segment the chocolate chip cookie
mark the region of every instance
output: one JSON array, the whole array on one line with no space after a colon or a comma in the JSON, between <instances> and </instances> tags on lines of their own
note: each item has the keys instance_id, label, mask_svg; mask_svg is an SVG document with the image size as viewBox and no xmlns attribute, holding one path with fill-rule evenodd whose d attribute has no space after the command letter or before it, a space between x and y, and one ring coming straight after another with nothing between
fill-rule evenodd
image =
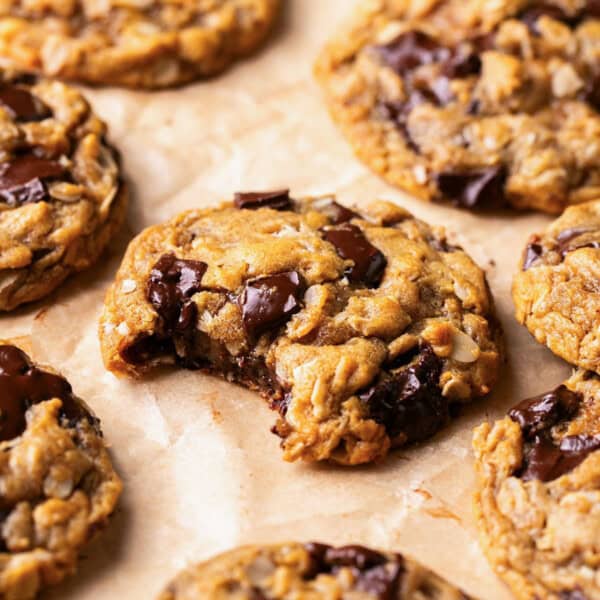
<instances>
[{"instance_id":1,"label":"chocolate chip cookie","mask_svg":"<svg viewBox=\"0 0 600 600\"><path fill-rule=\"evenodd\" d=\"M59 82L42 80L0 71L0 311L10 310L25 302L36 300L50 293L71 273L87 268L96 260L124 220L128 193L120 178L120 171L116 153L106 142L106 125L93 114L90 106L78 91Z\"/></svg>"},{"instance_id":2,"label":"chocolate chip cookie","mask_svg":"<svg viewBox=\"0 0 600 600\"><path fill-rule=\"evenodd\" d=\"M5 64L46 75L96 84L124 85L139 88L161 88L216 74L237 58L251 53L265 38L276 16L280 0L180 0L173 2L166 0L49 0L11 0L0 9L0 56Z\"/></svg>"},{"instance_id":3,"label":"chocolate chip cookie","mask_svg":"<svg viewBox=\"0 0 600 600\"><path fill-rule=\"evenodd\" d=\"M588 371L579 370L563 385L548 393L524 401L514 407L505 418L493 424L485 423L476 429L473 442L479 481L475 507L480 535L484 550L498 574L508 583L516 597L523 600L542 598L546 600L591 600L599 597L600 559L598 536L600 529L600 389L600 377Z\"/></svg>"},{"instance_id":4,"label":"chocolate chip cookie","mask_svg":"<svg viewBox=\"0 0 600 600\"><path fill-rule=\"evenodd\" d=\"M467 596L432 572L412 560L395 553L383 553L357 545L336 548L318 543L289 543L269 546L249 546L238 548L191 567L179 574L157 600L281 600L289 598L308 600L321 600L337 598L351 598L357 600L469 600Z\"/></svg>"},{"instance_id":5,"label":"chocolate chip cookie","mask_svg":"<svg viewBox=\"0 0 600 600\"><path fill-rule=\"evenodd\" d=\"M569 362L600 373L600 302L597 283L600 279L600 200L568 208L561 217L551 224L544 234L532 236L524 251L521 262L521 269L514 278L513 293L517 320L526 326L539 342L545 344L555 353Z\"/></svg>"},{"instance_id":6,"label":"chocolate chip cookie","mask_svg":"<svg viewBox=\"0 0 600 600\"><path fill-rule=\"evenodd\" d=\"M100 326L101 345L106 368L121 374L140 375L161 362L207 370L261 392L280 415L273 431L281 437L285 460L331 460L346 464L364 463L383 457L390 447L423 440L445 425L454 406L487 394L495 382L500 361L500 335L483 271L459 248L448 243L443 230L427 226L396 205L380 201L352 211L328 197L295 201L284 191L236 194L235 202L215 209L189 211L141 233L129 246L114 283L107 294Z\"/></svg>"},{"instance_id":7,"label":"chocolate chip cookie","mask_svg":"<svg viewBox=\"0 0 600 600\"><path fill-rule=\"evenodd\" d=\"M106 525L121 493L121 482L114 470L103 439L99 421L82 401L74 395L70 384L52 370L35 365L23 351L10 343L2 343L0 347L0 522L0 597L15 600L33 599L42 587L57 583L75 570L78 554L87 541Z\"/></svg>"},{"instance_id":8,"label":"chocolate chip cookie","mask_svg":"<svg viewBox=\"0 0 600 600\"><path fill-rule=\"evenodd\" d=\"M592 199L600 194L600 5L597 0L424 0L362 1L352 21L326 47L316 65L316 74L323 87L330 110L360 158L390 182L424 199L443 199L469 209L508 203L517 208L560 213L566 206Z\"/></svg>"}]
</instances>

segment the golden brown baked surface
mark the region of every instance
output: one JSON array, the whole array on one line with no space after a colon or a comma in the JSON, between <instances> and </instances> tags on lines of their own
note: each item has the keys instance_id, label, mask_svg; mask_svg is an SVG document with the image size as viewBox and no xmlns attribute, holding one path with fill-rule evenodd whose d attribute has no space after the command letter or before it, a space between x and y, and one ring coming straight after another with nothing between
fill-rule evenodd
<instances>
[{"instance_id":1,"label":"golden brown baked surface","mask_svg":"<svg viewBox=\"0 0 600 600\"><path fill-rule=\"evenodd\" d=\"M581 0L554 0L548 3L529 0L362 0L352 20L326 46L316 64L316 75L322 85L331 114L349 140L358 156L388 181L424 199L445 199L467 208L501 204L559 214L565 206L596 198L600 192L600 51L600 11L596 2Z\"/></svg>"},{"instance_id":2,"label":"golden brown baked surface","mask_svg":"<svg viewBox=\"0 0 600 600\"><path fill-rule=\"evenodd\" d=\"M13 600L28 600L35 597L41 588L57 583L75 571L78 555L88 540L105 527L121 493L122 484L111 463L100 428L100 422L83 402L75 396L69 383L51 370L35 365L24 352L9 342L0 343L0 473L1 526L0 531L0 597Z\"/></svg>"},{"instance_id":3,"label":"golden brown baked surface","mask_svg":"<svg viewBox=\"0 0 600 600\"><path fill-rule=\"evenodd\" d=\"M289 543L269 546L249 546L238 548L186 569L169 584L158 600L280 600L288 599L319 600L343 598L358 600L468 600L467 596L432 572L412 560L395 553L383 553L360 546L333 547L316 543Z\"/></svg>"},{"instance_id":4,"label":"golden brown baked surface","mask_svg":"<svg viewBox=\"0 0 600 600\"><path fill-rule=\"evenodd\" d=\"M507 417L492 424L485 423L476 429L473 442L478 480L475 509L483 549L496 571L509 585L516 598L526 600L541 598L548 600L583 599L596 600L599 596L598 580L600 513L600 381L597 375L580 369L563 385L551 392L524 401L512 409Z\"/></svg>"},{"instance_id":5,"label":"golden brown baked surface","mask_svg":"<svg viewBox=\"0 0 600 600\"><path fill-rule=\"evenodd\" d=\"M600 200L568 208L563 215L551 224L543 234L533 235L523 253L520 270L515 276L512 291L517 320L526 326L539 342L546 345L555 353L574 365L600 372L600 302L597 285L600 275Z\"/></svg>"},{"instance_id":6,"label":"golden brown baked surface","mask_svg":"<svg viewBox=\"0 0 600 600\"><path fill-rule=\"evenodd\" d=\"M160 88L183 83L220 72L236 58L249 54L263 41L277 15L279 0L131 0L122 1L80 0L10 0L0 6L0 56L12 66L50 76L97 84L123 85L138 88Z\"/></svg>"},{"instance_id":7,"label":"golden brown baked surface","mask_svg":"<svg viewBox=\"0 0 600 600\"><path fill-rule=\"evenodd\" d=\"M78 90L55 81L41 80L0 70L0 311L11 310L23 303L39 299L54 290L69 274L89 267L98 257L124 220L127 203L127 191L120 178L120 169L116 152L106 143L107 127L95 114Z\"/></svg>"},{"instance_id":8,"label":"golden brown baked surface","mask_svg":"<svg viewBox=\"0 0 600 600\"><path fill-rule=\"evenodd\" d=\"M237 194L236 202L215 209L186 211L166 223L148 228L132 241L107 296L99 330L105 366L114 372L139 375L159 363L176 363L185 367L207 369L262 392L280 414L274 431L281 437L285 460L332 460L346 464L359 464L384 457L389 448L428 438L448 422L452 405L468 402L488 393L496 380L500 362L500 335L484 273L463 250L448 243L441 228L432 228L390 202L374 202L357 213L337 204L332 197L293 201L287 191Z\"/></svg>"}]
</instances>

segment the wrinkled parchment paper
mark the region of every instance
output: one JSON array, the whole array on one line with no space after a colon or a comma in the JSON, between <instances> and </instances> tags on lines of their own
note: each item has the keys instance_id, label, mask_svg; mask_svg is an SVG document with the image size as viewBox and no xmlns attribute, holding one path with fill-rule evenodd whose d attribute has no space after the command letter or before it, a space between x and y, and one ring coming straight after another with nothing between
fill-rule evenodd
<instances>
[{"instance_id":1,"label":"wrinkled parchment paper","mask_svg":"<svg viewBox=\"0 0 600 600\"><path fill-rule=\"evenodd\" d=\"M357 160L328 117L311 74L312 61L324 41L353 6L348 0L286 0L287 6L271 40L261 52L216 79L170 92L146 93L107 89L86 90L97 112L109 123L112 142L121 150L125 172L134 193L128 227L98 266L73 278L49 299L0 318L0 337L32 335L34 357L61 370L102 419L104 431L126 489L110 528L85 550L78 575L42 596L47 600L151 600L179 568L239 544L314 539L336 544L360 543L409 553L469 592L483 600L504 600L511 596L492 573L478 547L471 506L474 479L470 443L472 428L482 420L499 416L517 400L553 387L567 375L570 368L537 343L513 319L509 285L527 235L546 226L548 217L511 213L477 216L448 207L419 202L390 187L366 170ZM396 451L381 465L351 469L283 463L276 438L268 430L276 417L254 393L199 373L175 371L138 382L117 379L102 367L96 331L103 295L129 239L147 225L165 220L183 209L213 205L236 190L290 187L295 196L335 192L350 205L376 196L396 201L430 223L446 225L487 272L505 331L509 362L493 395L475 406L432 441L410 451Z\"/></svg>"}]
</instances>

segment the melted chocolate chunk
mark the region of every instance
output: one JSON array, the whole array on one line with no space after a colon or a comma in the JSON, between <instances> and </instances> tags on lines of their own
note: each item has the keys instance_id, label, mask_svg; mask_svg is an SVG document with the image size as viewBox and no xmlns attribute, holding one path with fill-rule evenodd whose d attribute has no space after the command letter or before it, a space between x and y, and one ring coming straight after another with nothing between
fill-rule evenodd
<instances>
[{"instance_id":1,"label":"melted chocolate chunk","mask_svg":"<svg viewBox=\"0 0 600 600\"><path fill-rule=\"evenodd\" d=\"M449 49L440 45L432 38L424 33L417 31L410 31L400 35L387 44L383 45L377 47L377 51L385 63L395 71L401 74L427 64L444 61L450 58L451 53Z\"/></svg>"},{"instance_id":2,"label":"melted chocolate chunk","mask_svg":"<svg viewBox=\"0 0 600 600\"><path fill-rule=\"evenodd\" d=\"M304 293L305 287L300 275L295 271L291 271L255 279L247 282L243 293L240 299L240 305L242 309L243 321L246 332L251 339L256 339L266 332L277 328L285 324L293 314L301 309L301 299Z\"/></svg>"},{"instance_id":3,"label":"melted chocolate chunk","mask_svg":"<svg viewBox=\"0 0 600 600\"><path fill-rule=\"evenodd\" d=\"M525 271L535 264L538 260L540 260L543 254L543 248L541 244L537 243L538 238L536 236L528 245L526 249L525 254L523 261L522 270Z\"/></svg>"},{"instance_id":4,"label":"melted chocolate chunk","mask_svg":"<svg viewBox=\"0 0 600 600\"><path fill-rule=\"evenodd\" d=\"M504 183L507 175L503 166L489 167L480 170L462 173L448 172L438 174L437 179L438 188L442 194L459 205L468 208L473 208L477 206L498 206L504 204Z\"/></svg>"},{"instance_id":5,"label":"melted chocolate chunk","mask_svg":"<svg viewBox=\"0 0 600 600\"><path fill-rule=\"evenodd\" d=\"M370 594L379 600L394 600L397 596L403 574L405 570L403 557L397 554L393 556L395 560L390 561L387 557L377 552L359 545L353 545L337 548L317 543L309 543L304 546L311 556L313 564L311 569L304 577L313 578L322 573L335 573L341 568L350 568L355 572L356 580L356 589Z\"/></svg>"},{"instance_id":6,"label":"melted chocolate chunk","mask_svg":"<svg viewBox=\"0 0 600 600\"><path fill-rule=\"evenodd\" d=\"M61 177L65 174L65 169L58 162L38 157L33 154L28 154L17 157L11 162L0 165L0 200L12 207L28 203L38 202L46 199L48 194L45 182Z\"/></svg>"},{"instance_id":7,"label":"melted chocolate chunk","mask_svg":"<svg viewBox=\"0 0 600 600\"><path fill-rule=\"evenodd\" d=\"M589 239L587 240L584 238L578 242L572 243L575 239L583 235L594 231L594 228L584 227L576 227L574 228L569 228L560 232L556 238L557 244L557 250L563 258L570 252L582 248L600 248L600 240Z\"/></svg>"},{"instance_id":8,"label":"melted chocolate chunk","mask_svg":"<svg viewBox=\"0 0 600 600\"><path fill-rule=\"evenodd\" d=\"M195 327L197 314L197 308L190 298L201 289L201 281L207 269L206 263L199 261L178 259L171 253L162 256L153 267L148 282L146 292L147 297L161 318L161 335L166 336L171 335L176 332L184 332Z\"/></svg>"},{"instance_id":9,"label":"melted chocolate chunk","mask_svg":"<svg viewBox=\"0 0 600 600\"><path fill-rule=\"evenodd\" d=\"M51 116L51 111L42 101L27 90L19 87L8 85L0 88L0 104L10 115L14 120L26 122L40 121Z\"/></svg>"},{"instance_id":10,"label":"melted chocolate chunk","mask_svg":"<svg viewBox=\"0 0 600 600\"><path fill-rule=\"evenodd\" d=\"M509 411L509 417L519 425L526 436L535 435L550 428L560 421L571 418L577 411L581 402L581 395L570 391L565 385L560 385L553 391L522 401Z\"/></svg>"},{"instance_id":11,"label":"melted chocolate chunk","mask_svg":"<svg viewBox=\"0 0 600 600\"><path fill-rule=\"evenodd\" d=\"M33 365L26 354L14 346L3 344L0 348L0 441L7 441L19 436L25 431L26 426L25 413L33 405L54 398L59 398L63 403L59 414L63 423L69 427L73 427L84 418L93 426L98 428L98 420L90 414L80 401L73 395L71 386L64 378L42 370Z\"/></svg>"},{"instance_id":12,"label":"melted chocolate chunk","mask_svg":"<svg viewBox=\"0 0 600 600\"><path fill-rule=\"evenodd\" d=\"M331 221L335 225L347 222L355 218L362 218L359 214L332 200L318 207L319 212L324 213Z\"/></svg>"},{"instance_id":13,"label":"melted chocolate chunk","mask_svg":"<svg viewBox=\"0 0 600 600\"><path fill-rule=\"evenodd\" d=\"M547 435L534 436L534 440L528 443L525 448L524 465L518 476L525 481L536 479L545 482L551 481L573 470L592 452L600 448L600 437L583 435L569 436L563 438L557 447Z\"/></svg>"},{"instance_id":14,"label":"melted chocolate chunk","mask_svg":"<svg viewBox=\"0 0 600 600\"><path fill-rule=\"evenodd\" d=\"M541 35L537 25L538 19L543 16L545 16L564 23L570 26L574 24L576 21L568 15L559 7L553 4L542 2L533 5L520 14L520 20L524 22L532 33L536 35Z\"/></svg>"},{"instance_id":15,"label":"melted chocolate chunk","mask_svg":"<svg viewBox=\"0 0 600 600\"><path fill-rule=\"evenodd\" d=\"M289 194L289 190L281 190L262 192L237 192L234 197L234 205L240 209L249 209L270 208L276 210L289 210L292 206Z\"/></svg>"},{"instance_id":16,"label":"melted chocolate chunk","mask_svg":"<svg viewBox=\"0 0 600 600\"><path fill-rule=\"evenodd\" d=\"M337 227L324 230L323 235L325 240L334 245L339 255L344 259L353 261L354 265L346 270L346 275L352 283L362 283L371 288L377 287L380 283L387 265L387 261L384 255L367 240L361 229L354 225L346 223Z\"/></svg>"},{"instance_id":17,"label":"melted chocolate chunk","mask_svg":"<svg viewBox=\"0 0 600 600\"><path fill-rule=\"evenodd\" d=\"M144 365L156 359L166 356L171 356L175 354L175 348L172 341L168 338L161 338L160 336L152 334L146 334L138 337L132 344L125 346L120 350L120 354L124 361L133 365Z\"/></svg>"},{"instance_id":18,"label":"melted chocolate chunk","mask_svg":"<svg viewBox=\"0 0 600 600\"><path fill-rule=\"evenodd\" d=\"M524 439L524 461L516 475L525 481L536 479L546 482L551 481L573 470L593 451L600 449L600 436L578 435L566 436L556 445L551 436L551 428L561 422L572 418L577 412L582 401L582 396L561 385L553 391L521 402L509 411L509 417L521 427Z\"/></svg>"},{"instance_id":19,"label":"melted chocolate chunk","mask_svg":"<svg viewBox=\"0 0 600 600\"><path fill-rule=\"evenodd\" d=\"M449 419L448 401L442 396L439 383L442 367L442 362L429 346L423 346L418 359L410 366L390 375L386 375L358 396L366 406L372 419L384 426L391 439L403 433L409 442L416 442L428 438L440 429Z\"/></svg>"}]
</instances>

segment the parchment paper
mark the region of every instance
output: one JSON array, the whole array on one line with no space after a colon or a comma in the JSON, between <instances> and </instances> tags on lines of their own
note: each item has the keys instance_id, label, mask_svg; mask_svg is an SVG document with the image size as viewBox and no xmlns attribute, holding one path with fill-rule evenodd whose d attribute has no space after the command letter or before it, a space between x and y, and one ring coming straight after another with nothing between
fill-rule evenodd
<instances>
[{"instance_id":1,"label":"parchment paper","mask_svg":"<svg viewBox=\"0 0 600 600\"><path fill-rule=\"evenodd\" d=\"M471 506L474 479L470 446L472 428L482 420L497 417L518 400L553 387L567 375L570 368L537 343L513 320L509 285L527 235L544 227L548 217L513 213L474 215L451 208L419 202L384 184L359 163L327 115L311 73L313 59L326 38L353 6L348 0L289 0L273 37L261 52L214 80L163 93L144 93L107 89L85 90L100 115L110 124L111 139L119 149L133 193L129 230L116 239L100 265L74 278L45 301L0 318L0 337L31 335L35 358L61 370L102 419L104 431L125 484L123 499L109 529L86 549L78 575L44 595L43 599L112 600L151 600L180 567L242 543L316 539L333 543L360 543L409 553L477 597L487 600L508 599L509 594L488 566L477 544ZM488 273L506 335L509 362L493 395L474 406L437 437L417 448L393 453L383 465L351 469L283 463L276 438L268 430L276 417L254 393L199 373L175 371L139 382L118 380L102 368L96 332L104 291L115 272L125 246L133 234L186 208L212 205L238 190L290 187L294 195L336 192L345 203L357 203L377 196L396 201L430 223L445 225Z\"/></svg>"}]
</instances>

